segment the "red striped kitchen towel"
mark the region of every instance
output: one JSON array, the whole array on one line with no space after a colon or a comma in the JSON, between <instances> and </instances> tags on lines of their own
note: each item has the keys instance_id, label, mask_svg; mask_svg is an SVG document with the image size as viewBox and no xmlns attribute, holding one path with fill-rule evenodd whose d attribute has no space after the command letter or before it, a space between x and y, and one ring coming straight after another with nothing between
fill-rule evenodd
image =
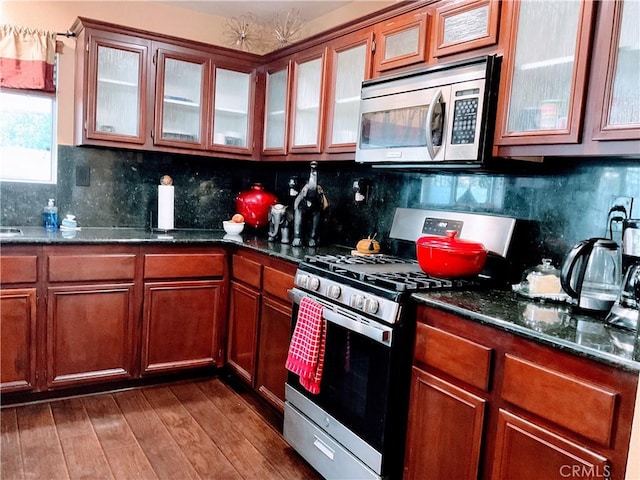
<instances>
[{"instance_id":1,"label":"red striped kitchen towel","mask_svg":"<svg viewBox=\"0 0 640 480\"><path fill-rule=\"evenodd\" d=\"M289 370L299 376L301 385L312 394L319 394L324 360L326 332L326 323L323 317L323 306L309 297L304 297L300 303L296 324L292 337L285 366Z\"/></svg>"}]
</instances>

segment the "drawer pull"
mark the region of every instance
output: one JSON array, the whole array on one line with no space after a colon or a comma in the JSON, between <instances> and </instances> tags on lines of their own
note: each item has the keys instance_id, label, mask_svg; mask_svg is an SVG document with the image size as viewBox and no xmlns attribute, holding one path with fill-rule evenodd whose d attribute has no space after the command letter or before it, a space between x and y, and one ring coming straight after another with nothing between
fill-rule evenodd
<instances>
[{"instance_id":1,"label":"drawer pull","mask_svg":"<svg viewBox=\"0 0 640 480\"><path fill-rule=\"evenodd\" d=\"M318 437L314 435L314 440L313 445L332 461L335 453L336 452L328 446Z\"/></svg>"}]
</instances>

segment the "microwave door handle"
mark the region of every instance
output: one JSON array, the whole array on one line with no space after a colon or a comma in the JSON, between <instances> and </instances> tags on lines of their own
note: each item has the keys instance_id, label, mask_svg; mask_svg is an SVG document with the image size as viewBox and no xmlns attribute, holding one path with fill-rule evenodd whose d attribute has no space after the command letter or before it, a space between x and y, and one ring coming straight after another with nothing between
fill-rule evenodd
<instances>
[{"instance_id":1,"label":"microwave door handle","mask_svg":"<svg viewBox=\"0 0 640 480\"><path fill-rule=\"evenodd\" d=\"M442 90L438 89L434 95L433 99L430 105L427 113L426 132L426 147L432 161L435 159L437 153L436 148L433 144L432 131L433 117L437 104L443 100Z\"/></svg>"}]
</instances>

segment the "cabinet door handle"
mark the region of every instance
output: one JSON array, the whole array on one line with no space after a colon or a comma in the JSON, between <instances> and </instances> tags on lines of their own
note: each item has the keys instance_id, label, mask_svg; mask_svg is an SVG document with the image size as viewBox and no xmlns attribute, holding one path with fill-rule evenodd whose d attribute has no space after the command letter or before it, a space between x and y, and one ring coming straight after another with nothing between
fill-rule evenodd
<instances>
[{"instance_id":1,"label":"cabinet door handle","mask_svg":"<svg viewBox=\"0 0 640 480\"><path fill-rule=\"evenodd\" d=\"M313 445L331 460L333 460L335 451L328 446L318 437L314 435L314 440Z\"/></svg>"}]
</instances>

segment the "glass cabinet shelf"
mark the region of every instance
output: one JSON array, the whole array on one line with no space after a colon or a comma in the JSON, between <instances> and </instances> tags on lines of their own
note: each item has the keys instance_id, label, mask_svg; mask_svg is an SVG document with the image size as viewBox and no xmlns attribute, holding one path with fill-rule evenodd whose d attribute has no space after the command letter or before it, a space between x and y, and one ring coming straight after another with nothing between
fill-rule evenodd
<instances>
[{"instance_id":1,"label":"glass cabinet shelf","mask_svg":"<svg viewBox=\"0 0 640 480\"><path fill-rule=\"evenodd\" d=\"M165 104L168 104L187 107L200 108L200 104L187 99L174 98L168 97L164 97L164 100Z\"/></svg>"},{"instance_id":2,"label":"glass cabinet shelf","mask_svg":"<svg viewBox=\"0 0 640 480\"><path fill-rule=\"evenodd\" d=\"M104 78L98 78L98 82L106 84L110 84L112 85L130 87L134 88L138 88L138 84L133 82L127 81L111 78L106 78L102 77Z\"/></svg>"}]
</instances>

